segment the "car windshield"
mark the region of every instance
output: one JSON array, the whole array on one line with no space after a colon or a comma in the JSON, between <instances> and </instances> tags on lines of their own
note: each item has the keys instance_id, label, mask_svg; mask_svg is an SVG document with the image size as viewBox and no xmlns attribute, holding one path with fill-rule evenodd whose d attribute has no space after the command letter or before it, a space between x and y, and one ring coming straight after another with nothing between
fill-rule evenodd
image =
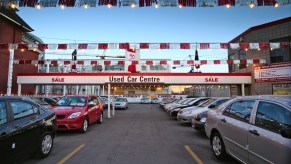
<instances>
[{"instance_id":1,"label":"car windshield","mask_svg":"<svg viewBox=\"0 0 291 164\"><path fill-rule=\"evenodd\" d=\"M37 98L30 98L33 100L37 103L41 105L50 105L48 103Z\"/></svg>"},{"instance_id":2,"label":"car windshield","mask_svg":"<svg viewBox=\"0 0 291 164\"><path fill-rule=\"evenodd\" d=\"M211 104L216 100L214 99L211 99L207 100L201 104L197 106L201 107L205 107Z\"/></svg>"},{"instance_id":3,"label":"car windshield","mask_svg":"<svg viewBox=\"0 0 291 164\"><path fill-rule=\"evenodd\" d=\"M126 102L126 99L122 98L116 98L116 102Z\"/></svg>"},{"instance_id":4,"label":"car windshield","mask_svg":"<svg viewBox=\"0 0 291 164\"><path fill-rule=\"evenodd\" d=\"M86 105L87 99L86 97L64 97L60 99L55 105L56 106L73 106L84 107Z\"/></svg>"}]
</instances>

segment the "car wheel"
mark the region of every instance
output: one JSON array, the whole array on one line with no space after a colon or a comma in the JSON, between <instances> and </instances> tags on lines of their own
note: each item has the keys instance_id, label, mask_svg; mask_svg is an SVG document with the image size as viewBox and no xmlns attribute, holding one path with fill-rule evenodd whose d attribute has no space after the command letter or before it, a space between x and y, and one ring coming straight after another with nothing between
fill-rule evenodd
<instances>
[{"instance_id":1,"label":"car wheel","mask_svg":"<svg viewBox=\"0 0 291 164\"><path fill-rule=\"evenodd\" d=\"M97 122L98 124L102 124L103 122L103 113L101 113L100 116L99 120Z\"/></svg>"},{"instance_id":2,"label":"car wheel","mask_svg":"<svg viewBox=\"0 0 291 164\"><path fill-rule=\"evenodd\" d=\"M217 132L213 133L213 134L211 138L211 143L213 152L217 159L218 158L220 160L224 160L228 157L227 156L224 143L223 142L221 135Z\"/></svg>"},{"instance_id":3,"label":"car wheel","mask_svg":"<svg viewBox=\"0 0 291 164\"><path fill-rule=\"evenodd\" d=\"M40 158L44 158L48 156L50 154L53 147L53 136L51 132L48 131L43 133L39 143L38 144L37 150L35 154L35 157Z\"/></svg>"},{"instance_id":4,"label":"car wheel","mask_svg":"<svg viewBox=\"0 0 291 164\"><path fill-rule=\"evenodd\" d=\"M83 121L83 122L82 126L80 130L83 134L84 133L88 130L88 124L89 126L88 119L86 116Z\"/></svg>"}]
</instances>

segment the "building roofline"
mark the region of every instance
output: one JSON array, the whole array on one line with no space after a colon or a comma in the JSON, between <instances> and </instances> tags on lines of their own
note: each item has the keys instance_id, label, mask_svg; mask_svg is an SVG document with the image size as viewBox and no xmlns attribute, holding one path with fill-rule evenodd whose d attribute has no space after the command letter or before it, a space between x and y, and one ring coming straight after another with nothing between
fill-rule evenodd
<instances>
[{"instance_id":1,"label":"building roofline","mask_svg":"<svg viewBox=\"0 0 291 164\"><path fill-rule=\"evenodd\" d=\"M22 18L17 15L15 11L11 11L2 6L2 8L0 5L0 16L1 16L14 23L22 28L26 30L26 32L30 32L34 31Z\"/></svg>"},{"instance_id":2,"label":"building roofline","mask_svg":"<svg viewBox=\"0 0 291 164\"><path fill-rule=\"evenodd\" d=\"M228 42L231 43L232 43L238 40L242 37L253 31L256 31L257 30L266 28L272 26L284 23L291 21L291 17L286 17L288 18L285 18L271 22L270 22L263 24L255 26L252 27L242 33L230 41Z\"/></svg>"}]
</instances>

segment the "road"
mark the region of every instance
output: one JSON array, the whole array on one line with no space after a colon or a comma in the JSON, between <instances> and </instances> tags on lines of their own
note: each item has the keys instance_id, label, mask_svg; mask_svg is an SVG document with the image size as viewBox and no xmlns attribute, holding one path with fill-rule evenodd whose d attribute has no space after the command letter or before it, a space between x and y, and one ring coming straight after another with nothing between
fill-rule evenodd
<instances>
[{"instance_id":1,"label":"road","mask_svg":"<svg viewBox=\"0 0 291 164\"><path fill-rule=\"evenodd\" d=\"M28 159L23 163L39 163L43 164L62 163L91 164L95 163L100 164L182 164L207 163L207 164L216 163L239 163L233 159L226 162L222 162L217 160L212 153L208 138L203 134L192 129L190 125L185 125L181 124L174 118L172 118L156 104L130 104L128 110L120 110L116 111L114 118L109 119L105 117L103 124L94 124L89 127L88 131L84 134L77 132L59 132L54 141L54 148L50 155L46 158L41 160L33 159Z\"/></svg>"}]
</instances>

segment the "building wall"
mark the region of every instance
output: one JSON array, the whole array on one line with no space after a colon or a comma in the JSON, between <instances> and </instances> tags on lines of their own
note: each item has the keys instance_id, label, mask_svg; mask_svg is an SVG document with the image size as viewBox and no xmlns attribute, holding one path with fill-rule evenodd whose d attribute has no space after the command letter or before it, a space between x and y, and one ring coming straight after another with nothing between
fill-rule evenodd
<instances>
[{"instance_id":1,"label":"building wall","mask_svg":"<svg viewBox=\"0 0 291 164\"><path fill-rule=\"evenodd\" d=\"M272 26L257 30L249 32L248 34L239 39L235 41L235 43L244 42L249 43L268 42L271 40L286 37L290 37L291 35L291 21ZM228 71L233 72L251 72L252 74L252 84L245 89L250 90L250 95L272 95L272 85L274 84L289 83L291 82L279 82L259 83L255 83L254 74L254 67L260 65L256 64L252 65L248 65L243 69L239 69L239 65L235 64L234 67L234 71L230 70ZM251 50L247 50L246 53L246 58L249 59L266 59L266 64L269 65L270 63L270 49L265 49L257 50L253 49ZM238 52L238 50L229 50L228 55L235 54L235 59L239 59Z\"/></svg>"},{"instance_id":2,"label":"building wall","mask_svg":"<svg viewBox=\"0 0 291 164\"><path fill-rule=\"evenodd\" d=\"M24 32L25 31L21 28L17 27L16 25L9 21L0 17L0 43L21 43L22 39L22 32ZM8 69L9 59L10 54L9 50L0 50L0 68L1 72L0 77L0 94L6 94L7 90ZM36 73L37 71L37 67L33 65L14 65L12 83L12 94L16 94L18 89L17 82L17 74L20 73ZM23 53L21 50L15 50L14 55L14 59L17 60L25 59L26 60L37 60L39 55L37 52L25 50ZM26 87L22 88L22 92L23 94L34 93L34 85L27 85Z\"/></svg>"}]
</instances>

